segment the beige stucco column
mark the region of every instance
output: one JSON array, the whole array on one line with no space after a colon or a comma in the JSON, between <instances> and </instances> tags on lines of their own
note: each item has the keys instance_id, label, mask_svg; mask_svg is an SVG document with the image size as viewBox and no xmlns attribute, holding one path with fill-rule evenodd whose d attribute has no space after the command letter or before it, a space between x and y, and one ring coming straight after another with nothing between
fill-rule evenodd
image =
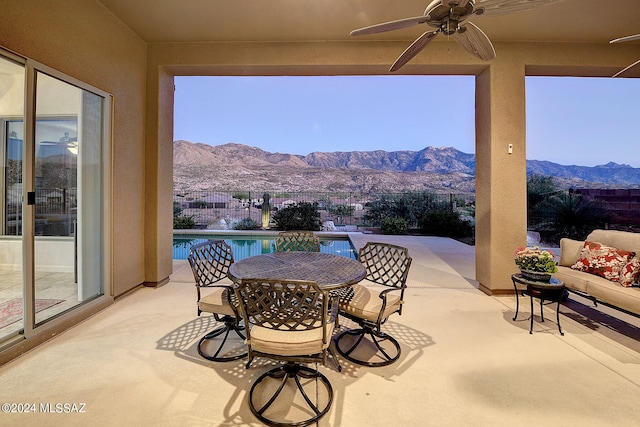
<instances>
[{"instance_id":1,"label":"beige stucco column","mask_svg":"<svg viewBox=\"0 0 640 427\"><path fill-rule=\"evenodd\" d=\"M526 172L525 121L525 68L523 64L497 60L476 76L476 278L484 292L493 295L514 292L509 276L517 271L513 259L515 249L526 242ZM508 151L512 143L512 153Z\"/></svg>"},{"instance_id":2,"label":"beige stucco column","mask_svg":"<svg viewBox=\"0 0 640 427\"><path fill-rule=\"evenodd\" d=\"M144 285L149 286L157 286L168 282L169 276L172 272L172 248L173 228L172 222L173 178L173 106L174 88L173 75L161 67L154 68L150 67L148 71L147 102L150 106L147 110L147 120L145 144L145 247L145 278Z\"/></svg>"}]
</instances>

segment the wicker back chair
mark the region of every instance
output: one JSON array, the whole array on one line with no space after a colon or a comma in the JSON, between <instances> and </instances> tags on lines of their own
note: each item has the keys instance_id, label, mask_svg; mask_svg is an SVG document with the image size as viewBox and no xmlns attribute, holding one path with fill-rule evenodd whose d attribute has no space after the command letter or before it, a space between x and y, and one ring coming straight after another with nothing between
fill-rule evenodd
<instances>
[{"instance_id":1,"label":"wicker back chair","mask_svg":"<svg viewBox=\"0 0 640 427\"><path fill-rule=\"evenodd\" d=\"M225 347L229 333L233 331L244 340L243 327L239 325L240 318L237 299L232 285L219 283L223 279L227 277L228 268L234 261L232 250L230 246L222 240L217 240L196 244L191 246L188 258L195 280L197 292L197 312L199 317L203 311L213 314L216 320L225 323L200 338L198 345L198 351L201 356L211 361L228 361L240 359L247 355L246 346L242 345L239 350L236 345L230 349ZM205 348L208 341L224 333L224 336L218 347L213 353L207 352ZM207 287L213 291L203 296L201 290Z\"/></svg>"},{"instance_id":2,"label":"wicker back chair","mask_svg":"<svg viewBox=\"0 0 640 427\"><path fill-rule=\"evenodd\" d=\"M401 314L404 301L404 293L409 270L412 260L406 248L390 244L369 242L359 251L358 259L364 266L367 272L364 283L354 285L340 296L339 313L359 324L360 328L342 332L335 338L337 351L344 357L352 362L368 366L383 366L393 363L399 358L401 350L399 344L396 339L382 331L382 326L391 314L396 313ZM376 352L375 356L366 359L358 358L354 352L357 348L366 343L373 344ZM375 362L375 358L381 359Z\"/></svg>"},{"instance_id":3,"label":"wicker back chair","mask_svg":"<svg viewBox=\"0 0 640 427\"><path fill-rule=\"evenodd\" d=\"M315 235L313 231L285 231L278 234L275 240L276 252L295 251L320 252L320 243L319 238Z\"/></svg>"},{"instance_id":4,"label":"wicker back chair","mask_svg":"<svg viewBox=\"0 0 640 427\"><path fill-rule=\"evenodd\" d=\"M334 317L337 313L337 304L330 304L330 296L318 287L316 282L291 280L243 279L236 288L237 297L240 303L240 309L245 323L249 357L246 365L248 369L254 357L263 357L287 362L259 376L252 386L249 395L249 402L252 413L267 425L289 425L304 426L315 422L328 412L333 399L333 389L328 379L317 370L301 365L301 363L326 363L334 327ZM289 380L295 383L294 393L300 393L304 400L299 404L281 395L281 391L293 389L285 386ZM268 379L277 379L280 383L275 392L268 384ZM288 412L285 420L275 420L274 415ZM300 378L316 380L300 382Z\"/></svg>"}]
</instances>

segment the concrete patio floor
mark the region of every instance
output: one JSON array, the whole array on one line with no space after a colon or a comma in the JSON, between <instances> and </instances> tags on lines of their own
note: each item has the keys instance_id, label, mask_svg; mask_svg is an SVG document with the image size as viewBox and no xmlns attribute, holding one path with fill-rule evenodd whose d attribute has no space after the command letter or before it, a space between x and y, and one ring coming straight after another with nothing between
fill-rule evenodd
<instances>
[{"instance_id":1,"label":"concrete patio floor","mask_svg":"<svg viewBox=\"0 0 640 427\"><path fill-rule=\"evenodd\" d=\"M395 364L381 368L360 367L341 359L343 370L340 374L331 364L318 368L329 377L335 392L333 407L318 425L327 426L636 426L640 417L640 353L638 321L614 310L595 310L574 297L560 308L564 337L558 333L553 307L545 307L545 322L541 324L537 307L533 335L528 334L529 303L523 297L518 320L514 322L515 296L491 297L478 290L475 280L474 248L447 238L354 234L352 239L358 248L367 240L383 241L408 247L414 260L409 276L406 303L402 316L392 316L385 329L401 342L403 354ZM156 289L142 288L116 301L112 306L48 342L0 368L0 403L35 403L38 413L0 413L0 425L130 426L260 426L246 403L249 386L271 364L258 362L246 371L243 360L218 364L202 359L195 350L199 337L214 327L210 316L196 317L194 281L186 261L175 261L174 273L169 284ZM83 404L83 413L57 414L39 412L40 404Z\"/></svg>"}]
</instances>

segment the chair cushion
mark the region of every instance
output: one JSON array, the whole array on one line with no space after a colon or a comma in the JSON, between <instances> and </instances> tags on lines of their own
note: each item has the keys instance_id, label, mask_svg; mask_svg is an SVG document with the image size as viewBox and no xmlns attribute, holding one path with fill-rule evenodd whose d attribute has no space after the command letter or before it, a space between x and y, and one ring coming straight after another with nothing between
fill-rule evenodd
<instances>
[{"instance_id":1,"label":"chair cushion","mask_svg":"<svg viewBox=\"0 0 640 427\"><path fill-rule=\"evenodd\" d=\"M326 337L323 343L322 331L322 327L304 330L279 330L257 326L252 327L250 333L250 344L252 349L264 353L285 356L299 356L319 354L330 345L334 327L334 322L329 322L326 327Z\"/></svg>"},{"instance_id":2,"label":"chair cushion","mask_svg":"<svg viewBox=\"0 0 640 427\"><path fill-rule=\"evenodd\" d=\"M228 294L229 290L227 288L217 287L209 294L201 298L198 304L200 310L204 312L235 316L235 312L228 302Z\"/></svg>"},{"instance_id":3,"label":"chair cushion","mask_svg":"<svg viewBox=\"0 0 640 427\"><path fill-rule=\"evenodd\" d=\"M340 310L356 317L376 322L382 308L382 304L383 300L379 297L380 291L389 288L378 288L365 286L358 284L354 284L351 288L353 292L340 300L339 305ZM389 292L387 295L387 304L382 319L386 319L389 315L398 310L401 304L400 296Z\"/></svg>"}]
</instances>

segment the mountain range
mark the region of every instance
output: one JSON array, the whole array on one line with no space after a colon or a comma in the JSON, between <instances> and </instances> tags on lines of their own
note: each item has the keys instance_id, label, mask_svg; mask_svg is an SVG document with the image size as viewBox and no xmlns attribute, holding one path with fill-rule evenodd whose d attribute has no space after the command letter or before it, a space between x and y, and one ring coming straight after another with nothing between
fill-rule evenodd
<instances>
[{"instance_id":1,"label":"mountain range","mask_svg":"<svg viewBox=\"0 0 640 427\"><path fill-rule=\"evenodd\" d=\"M344 192L376 192L427 191L452 193L473 193L475 189L475 155L462 152L452 147L427 147L419 151L391 151L314 152L305 156L279 153L271 153L255 147L233 143L215 146L179 140L174 142L174 190L179 192L203 190L256 191L287 191L296 192L319 191ZM640 169L611 162L604 165L592 167L580 166L567 166L545 161L527 160L527 173L553 177L558 188L621 188L640 187Z\"/></svg>"}]
</instances>

